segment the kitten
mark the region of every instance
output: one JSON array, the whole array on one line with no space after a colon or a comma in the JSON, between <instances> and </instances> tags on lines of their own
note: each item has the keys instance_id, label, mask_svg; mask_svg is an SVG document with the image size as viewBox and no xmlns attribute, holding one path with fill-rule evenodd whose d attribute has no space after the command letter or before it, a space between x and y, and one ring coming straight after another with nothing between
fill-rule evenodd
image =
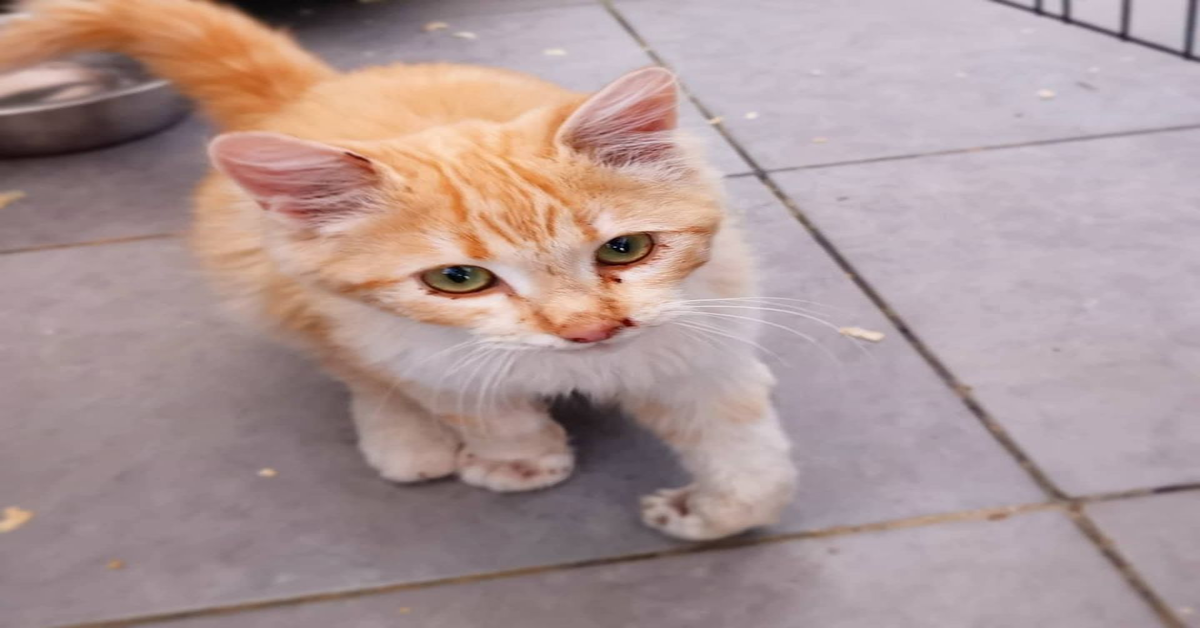
<instances>
[{"instance_id":1,"label":"kitten","mask_svg":"<svg viewBox=\"0 0 1200 628\"><path fill-rule=\"evenodd\" d=\"M774 378L753 352L756 321L742 317L696 316L705 303L754 294L754 268L724 205L717 177L691 152L676 130L677 94L673 75L657 66L629 73L588 97L529 76L501 69L447 64L396 65L340 74L301 49L292 40L233 10L197 0L40 0L24 5L31 17L14 22L0 37L0 64L10 67L77 50L112 50L136 57L191 96L225 132L209 144L213 172L197 191L193 242L196 252L228 298L306 349L349 388L361 452L385 479L412 483L456 474L465 483L497 491L535 490L561 482L573 472L573 455L564 431L548 414L546 399L575 392L620 404L673 447L695 479L691 485L646 496L641 505L644 523L675 537L697 540L722 537L774 522L791 495L795 476L788 443L769 400Z\"/></svg>"}]
</instances>

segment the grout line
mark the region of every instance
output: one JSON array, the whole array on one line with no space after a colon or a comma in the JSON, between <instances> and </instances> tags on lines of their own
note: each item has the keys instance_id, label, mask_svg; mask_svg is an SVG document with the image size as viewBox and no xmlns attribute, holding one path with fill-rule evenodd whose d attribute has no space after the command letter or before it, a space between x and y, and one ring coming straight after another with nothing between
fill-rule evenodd
<instances>
[{"instance_id":1,"label":"grout line","mask_svg":"<svg viewBox=\"0 0 1200 628\"><path fill-rule=\"evenodd\" d=\"M28 247L4 250L0 250L0 256L66 249L108 245L162 239L168 239L182 236L184 232L171 232L167 233L147 234L141 235L117 237L90 241L39 245Z\"/></svg>"},{"instance_id":2,"label":"grout line","mask_svg":"<svg viewBox=\"0 0 1200 628\"><path fill-rule=\"evenodd\" d=\"M838 526L799 532L735 538L705 543L682 545L666 549L591 559L412 582L376 585L341 591L307 594L229 605L161 613L136 617L59 625L54 628L122 628L202 617L220 616L324 602L353 599L391 593L481 582L579 569L646 562L652 560L812 539L847 536L855 534L921 527L950 522L994 522L1029 513L1048 511L1066 512L1066 505L1052 502L1041 502L910 517L864 524Z\"/></svg>"},{"instance_id":3,"label":"grout line","mask_svg":"<svg viewBox=\"0 0 1200 628\"><path fill-rule=\"evenodd\" d=\"M1082 504L1100 503L1168 494L1179 492L1200 491L1200 482L1169 485L1145 489L1134 489L1086 495L1075 498L1072 501Z\"/></svg>"},{"instance_id":4,"label":"grout line","mask_svg":"<svg viewBox=\"0 0 1200 628\"><path fill-rule=\"evenodd\" d=\"M1174 612L1127 561L1104 538L1090 518L1050 478L1023 450L1011 435L993 418L973 395L971 389L958 379L946 365L867 280L863 278L849 260L804 212L795 201L778 186L773 179L722 124L713 126L751 167L759 180L791 213L817 243L884 315L926 362L960 398L964 404L999 444L1026 472L1031 479L1058 505L1066 505L1077 527L1117 570L1129 585L1153 611L1167 628L1184 628L1183 622L1175 616ZM668 68L672 67L649 44L615 6L612 0L598 0L654 62ZM679 90L710 120L714 113L680 82Z\"/></svg>"},{"instance_id":5,"label":"grout line","mask_svg":"<svg viewBox=\"0 0 1200 628\"><path fill-rule=\"evenodd\" d=\"M1072 504L1067 509L1067 513L1084 536L1093 542L1101 553L1135 590L1151 608L1163 624L1169 628L1186 628L1184 622L1175 615L1175 610L1160 597L1126 558L1120 553L1112 539L1105 535L1089 516L1085 513L1081 504Z\"/></svg>"},{"instance_id":6,"label":"grout line","mask_svg":"<svg viewBox=\"0 0 1200 628\"><path fill-rule=\"evenodd\" d=\"M706 543L683 545L661 550L496 571L402 583L377 585L339 591L307 594L249 602L117 619L59 625L55 628L121 628L202 617L221 616L409 591L598 567L645 562L652 560L780 543L922 527L957 522L997 521L1033 512L1056 511L1066 514L1128 580L1131 574L1139 593L1157 599L1153 592L1141 585L1141 580L1093 522L1080 512L1081 507L1088 504L1183 491L1200 490L1200 483L1196 483L1087 495L1061 502L1053 501L984 508L902 518L864 524L835 526L797 532L733 538ZM1182 628L1182 624L1167 623L1168 628Z\"/></svg>"},{"instance_id":7,"label":"grout line","mask_svg":"<svg viewBox=\"0 0 1200 628\"><path fill-rule=\"evenodd\" d=\"M917 159L953 155L957 155L1074 143L1157 134L1200 130L1200 124L1187 124L1164 127L1158 127L1058 138L950 149L925 152L885 156L766 169L762 171L772 174L838 167Z\"/></svg>"}]
</instances>

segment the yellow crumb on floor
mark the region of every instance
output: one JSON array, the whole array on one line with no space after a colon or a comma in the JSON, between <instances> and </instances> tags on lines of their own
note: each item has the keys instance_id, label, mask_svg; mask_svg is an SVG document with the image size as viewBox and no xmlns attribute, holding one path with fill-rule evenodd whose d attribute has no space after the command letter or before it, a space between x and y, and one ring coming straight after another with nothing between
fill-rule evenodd
<instances>
[{"instance_id":1,"label":"yellow crumb on floor","mask_svg":"<svg viewBox=\"0 0 1200 628\"><path fill-rule=\"evenodd\" d=\"M433 32L446 29L450 26L448 23L440 21L432 21L427 23L422 26L422 31L427 32Z\"/></svg>"},{"instance_id":2,"label":"yellow crumb on floor","mask_svg":"<svg viewBox=\"0 0 1200 628\"><path fill-rule=\"evenodd\" d=\"M408 614L412 611L411 607L402 607L398 609L398 613L401 614Z\"/></svg>"},{"instance_id":3,"label":"yellow crumb on floor","mask_svg":"<svg viewBox=\"0 0 1200 628\"><path fill-rule=\"evenodd\" d=\"M828 142L828 138L824 137L814 137L811 141L812 143L819 144L827 143Z\"/></svg>"},{"instance_id":4,"label":"yellow crumb on floor","mask_svg":"<svg viewBox=\"0 0 1200 628\"><path fill-rule=\"evenodd\" d=\"M748 120L753 120L759 118L759 113L755 111L750 111L752 112L747 112L743 117Z\"/></svg>"},{"instance_id":5,"label":"yellow crumb on floor","mask_svg":"<svg viewBox=\"0 0 1200 628\"><path fill-rule=\"evenodd\" d=\"M1047 89L1041 89L1036 92L1037 97L1043 100L1049 100L1055 98L1056 94L1055 90Z\"/></svg>"},{"instance_id":6,"label":"yellow crumb on floor","mask_svg":"<svg viewBox=\"0 0 1200 628\"><path fill-rule=\"evenodd\" d=\"M473 32L467 31L460 31L453 33L453 37L470 40L474 40L479 37Z\"/></svg>"},{"instance_id":7,"label":"yellow crumb on floor","mask_svg":"<svg viewBox=\"0 0 1200 628\"><path fill-rule=\"evenodd\" d=\"M885 338L885 334L881 332L855 327L841 327L838 331L843 335L849 337L863 340L871 342L880 342Z\"/></svg>"},{"instance_id":8,"label":"yellow crumb on floor","mask_svg":"<svg viewBox=\"0 0 1200 628\"><path fill-rule=\"evenodd\" d=\"M0 210L15 202L22 199L26 196L25 192L17 190L9 191L0 192Z\"/></svg>"},{"instance_id":9,"label":"yellow crumb on floor","mask_svg":"<svg viewBox=\"0 0 1200 628\"><path fill-rule=\"evenodd\" d=\"M710 125L714 125L719 124L724 120L723 116L716 116L707 120Z\"/></svg>"},{"instance_id":10,"label":"yellow crumb on floor","mask_svg":"<svg viewBox=\"0 0 1200 628\"><path fill-rule=\"evenodd\" d=\"M15 506L4 508L2 519L0 517L0 533L5 533L13 531L21 527L30 521L34 515L33 511L26 510Z\"/></svg>"},{"instance_id":11,"label":"yellow crumb on floor","mask_svg":"<svg viewBox=\"0 0 1200 628\"><path fill-rule=\"evenodd\" d=\"M566 50L562 48L548 48L543 50L543 54L547 56L565 56L568 54Z\"/></svg>"},{"instance_id":12,"label":"yellow crumb on floor","mask_svg":"<svg viewBox=\"0 0 1200 628\"><path fill-rule=\"evenodd\" d=\"M119 559L111 559L106 564L106 568L110 570L119 570L125 568L125 562Z\"/></svg>"},{"instance_id":13,"label":"yellow crumb on floor","mask_svg":"<svg viewBox=\"0 0 1200 628\"><path fill-rule=\"evenodd\" d=\"M275 469L267 467L260 469L257 473L258 476L268 478L272 477L276 477L278 473Z\"/></svg>"}]
</instances>

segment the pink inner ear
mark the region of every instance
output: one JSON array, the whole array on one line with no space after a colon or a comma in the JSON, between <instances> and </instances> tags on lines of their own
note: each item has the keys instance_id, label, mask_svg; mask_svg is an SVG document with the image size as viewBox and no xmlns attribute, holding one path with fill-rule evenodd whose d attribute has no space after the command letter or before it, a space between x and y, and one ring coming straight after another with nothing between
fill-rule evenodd
<instances>
[{"instance_id":1,"label":"pink inner ear","mask_svg":"<svg viewBox=\"0 0 1200 628\"><path fill-rule=\"evenodd\" d=\"M351 214L366 211L379 179L378 173L369 159L340 148L274 133L258 132L244 132L221 135L210 144L209 153L214 166L232 179L266 209L309 223L326 223Z\"/></svg>"},{"instance_id":2,"label":"pink inner ear","mask_svg":"<svg viewBox=\"0 0 1200 628\"><path fill-rule=\"evenodd\" d=\"M573 149L590 154L608 165L653 162L666 158L675 147L668 134L677 127L677 91L674 75L664 68L652 67L627 74L592 96L571 115L558 132L558 140Z\"/></svg>"}]
</instances>

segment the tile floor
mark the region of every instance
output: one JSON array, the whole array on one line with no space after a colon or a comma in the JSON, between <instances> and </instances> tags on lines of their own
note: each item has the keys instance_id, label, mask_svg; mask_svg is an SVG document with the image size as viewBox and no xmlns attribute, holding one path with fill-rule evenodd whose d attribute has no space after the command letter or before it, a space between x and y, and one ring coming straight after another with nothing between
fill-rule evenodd
<instances>
[{"instance_id":1,"label":"tile floor","mask_svg":"<svg viewBox=\"0 0 1200 628\"><path fill-rule=\"evenodd\" d=\"M772 276L770 292L824 302L836 323L883 330L888 338L863 350L813 324L816 349L779 330L766 340L781 359L779 399L804 477L795 504L778 527L725 543L692 547L642 529L633 513L638 495L682 479L667 451L612 410L567 404L558 412L581 450L580 473L556 490L520 495L493 495L450 482L405 489L378 480L357 457L341 389L302 359L263 340L220 314L182 247L189 188L204 169L200 146L210 129L195 119L141 142L70 156L0 162L0 189L28 193L0 213L0 505L31 509L35 519L0 538L0 626L19 628L140 624L207 627L546 626L1077 627L1200 626L1200 246L1200 199L1189 168L1200 156L1200 66L982 0L850 1L728 0L385 0L370 3L307 0L259 8L342 68L396 61L448 60L516 67L586 90L655 58L676 67L692 96L684 122L705 140ZM431 19L478 34L475 41L420 30Z\"/></svg>"}]
</instances>

